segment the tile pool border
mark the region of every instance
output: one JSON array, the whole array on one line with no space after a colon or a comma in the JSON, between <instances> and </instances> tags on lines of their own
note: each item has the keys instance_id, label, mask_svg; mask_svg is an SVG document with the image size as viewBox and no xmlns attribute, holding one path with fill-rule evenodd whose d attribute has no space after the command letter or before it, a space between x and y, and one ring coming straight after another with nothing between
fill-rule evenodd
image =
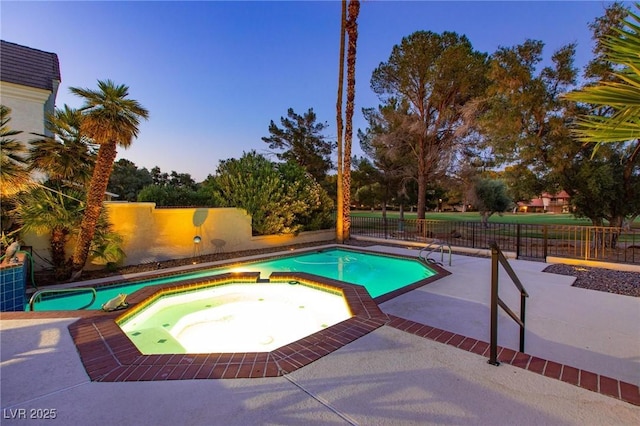
<instances>
[{"instance_id":1,"label":"tile pool border","mask_svg":"<svg viewBox=\"0 0 640 426\"><path fill-rule=\"evenodd\" d=\"M369 295L364 287L302 273L272 273L270 281L277 282L296 280L302 284L341 292L354 316L333 326L270 352L250 353L176 354L160 355L143 355L117 324L118 319L129 314L120 312L89 316L80 319L68 327L86 371L92 381L109 382L241 378L276 377L289 373L307 365L385 324L388 318ZM252 279L258 283L259 273L227 273L211 278L194 279L182 285L166 284L146 287L132 294L128 311L147 299L155 297L159 292L206 286L214 282L222 283L240 279Z\"/></svg>"},{"instance_id":2,"label":"tile pool border","mask_svg":"<svg viewBox=\"0 0 640 426\"><path fill-rule=\"evenodd\" d=\"M184 380L195 379L277 377L303 367L384 325L427 339L488 358L489 343L382 312L377 304L361 286L346 284L328 279L318 280L313 275L297 273L296 277L303 277L316 281L326 281L337 287L343 286L351 288L344 293L356 308L357 315L330 328L268 353L205 354L189 355L142 355L116 324L115 319L123 312L107 313L100 311L72 311L6 312L0 313L0 319L9 320L31 319L80 318L68 327L78 350L82 362L91 380L107 382ZM638 385L498 346L498 358L501 362L635 405L640 407L640 389ZM283 280L292 274L278 273Z\"/></svg>"},{"instance_id":3,"label":"tile pool border","mask_svg":"<svg viewBox=\"0 0 640 426\"><path fill-rule=\"evenodd\" d=\"M385 257L389 257L420 262L418 257L392 253L383 253L363 247L355 247L335 244L318 247L297 249L275 254L256 255L238 260L222 260L193 265L186 265L153 271L142 272L133 277L125 275L112 279L108 278L84 281L71 286L64 286L64 288L83 287L89 286L98 289L105 287L115 287L140 283L147 281L200 272L211 269L226 268L232 265L253 263L276 260L298 254L305 254L336 249ZM426 264L422 263L422 265L436 272L433 276L413 283L381 296L375 300L380 303L448 275L451 273L436 264Z\"/></svg>"}]
</instances>

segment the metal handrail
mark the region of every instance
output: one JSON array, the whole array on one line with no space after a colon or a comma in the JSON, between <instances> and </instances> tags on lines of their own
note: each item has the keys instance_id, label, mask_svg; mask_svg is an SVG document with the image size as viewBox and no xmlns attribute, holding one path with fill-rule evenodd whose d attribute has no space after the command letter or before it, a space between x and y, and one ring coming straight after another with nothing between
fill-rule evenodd
<instances>
[{"instance_id":1,"label":"metal handrail","mask_svg":"<svg viewBox=\"0 0 640 426\"><path fill-rule=\"evenodd\" d=\"M44 289L36 291L31 297L29 301L29 307L30 311L34 311L34 305L38 298L47 293L51 294L62 293L79 292L88 291L92 292L92 298L90 303L77 309L82 310L87 308L92 305L95 301L97 297L97 293L94 287L77 287L76 288L56 289Z\"/></svg>"},{"instance_id":2,"label":"metal handrail","mask_svg":"<svg viewBox=\"0 0 640 426\"><path fill-rule=\"evenodd\" d=\"M440 248L441 258L441 264L444 260L444 246L446 245L449 255L449 261L448 265L451 266L452 264L452 251L451 247L449 243L438 240L430 243L423 247L419 252L418 257L428 263L429 256L437 249ZM427 252L423 258L422 254L423 252L431 247L428 253ZM435 244L433 248L432 247Z\"/></svg>"},{"instance_id":3,"label":"metal handrail","mask_svg":"<svg viewBox=\"0 0 640 426\"><path fill-rule=\"evenodd\" d=\"M526 299L529 295L499 247L494 240L489 243L491 250L491 319L490 356L489 363L496 366L500 364L497 359L498 321L498 306L502 308L520 327L520 334L519 351L524 353ZM501 300L498 294L498 278L499 264L502 265L516 287L520 292L521 297L520 304L520 318Z\"/></svg>"}]
</instances>

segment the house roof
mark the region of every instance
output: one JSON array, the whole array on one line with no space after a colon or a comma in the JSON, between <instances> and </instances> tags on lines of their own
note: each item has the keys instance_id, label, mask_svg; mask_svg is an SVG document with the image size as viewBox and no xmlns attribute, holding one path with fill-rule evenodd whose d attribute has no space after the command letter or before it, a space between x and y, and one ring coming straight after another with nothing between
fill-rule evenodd
<instances>
[{"instance_id":1,"label":"house roof","mask_svg":"<svg viewBox=\"0 0 640 426\"><path fill-rule=\"evenodd\" d=\"M54 91L53 80L61 81L60 69L57 55L6 41L0 39L0 80L6 82L50 91Z\"/></svg>"},{"instance_id":2,"label":"house roof","mask_svg":"<svg viewBox=\"0 0 640 426\"><path fill-rule=\"evenodd\" d=\"M564 198L566 199L571 198L569 194L564 190L559 191L561 192L555 194L551 194L546 192L542 194L542 197L547 198Z\"/></svg>"}]
</instances>

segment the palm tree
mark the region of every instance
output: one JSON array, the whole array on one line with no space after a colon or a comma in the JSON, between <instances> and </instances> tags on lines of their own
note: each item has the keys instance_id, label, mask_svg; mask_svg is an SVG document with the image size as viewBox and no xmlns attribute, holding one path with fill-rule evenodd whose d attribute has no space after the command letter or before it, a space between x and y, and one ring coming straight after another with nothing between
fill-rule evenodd
<instances>
[{"instance_id":1,"label":"palm tree","mask_svg":"<svg viewBox=\"0 0 640 426\"><path fill-rule=\"evenodd\" d=\"M85 103L81 109L83 116L80 128L82 132L100 146L88 191L85 210L73 256L73 262L72 266L74 273L71 280L79 278L88 257L91 244L102 208L104 196L117 152L117 146L129 147L133 139L138 136L140 119L148 119L148 111L135 100L128 98L129 88L125 85L116 85L112 80L98 81L98 90L71 88L71 92L83 98Z\"/></svg>"},{"instance_id":2,"label":"palm tree","mask_svg":"<svg viewBox=\"0 0 640 426\"><path fill-rule=\"evenodd\" d=\"M42 234L48 234L51 258L55 279L61 281L69 278L72 263L67 258L65 248L67 242L81 222L83 206L78 200L83 195L78 191L67 190L63 192L56 190L51 190L43 185L23 194L17 201L16 211L22 226L21 232L36 232Z\"/></svg>"},{"instance_id":3,"label":"palm tree","mask_svg":"<svg viewBox=\"0 0 640 426\"><path fill-rule=\"evenodd\" d=\"M48 116L46 125L52 136L36 134L39 138L30 141L30 147L27 162L29 171L43 174L47 181L25 194L16 203L16 209L23 232L35 232L48 235L51 258L55 279L61 281L69 278L71 270L71 260L67 258L65 247L70 237L75 234L81 222L84 208L84 189L89 182L95 159L94 149L89 140L81 134L80 127L82 116L80 112L65 105L63 109L58 109Z\"/></svg>"},{"instance_id":4,"label":"palm tree","mask_svg":"<svg viewBox=\"0 0 640 426\"><path fill-rule=\"evenodd\" d=\"M344 64L345 37L346 29L346 22L347 0L342 0L341 26L340 35L339 62L339 70L338 89L336 106L337 130L337 185L336 208L336 242L343 243L344 239L343 230L344 228L343 201L343 116L342 112L343 96Z\"/></svg>"},{"instance_id":5,"label":"palm tree","mask_svg":"<svg viewBox=\"0 0 640 426\"><path fill-rule=\"evenodd\" d=\"M350 195L351 183L351 154L353 130L352 124L353 120L355 92L355 69L357 40L358 34L357 19L359 14L360 4L359 0L350 0L348 7L348 17L346 25L346 31L348 35L347 64L347 91L344 146L343 173L343 216L344 220L343 239L349 239L350 235L350 205L351 199Z\"/></svg>"},{"instance_id":6,"label":"palm tree","mask_svg":"<svg viewBox=\"0 0 640 426\"><path fill-rule=\"evenodd\" d=\"M613 28L614 34L605 36L601 42L604 49L603 59L618 67L613 73L610 79L602 79L598 83L567 94L566 98L573 101L591 105L591 114L577 118L573 132L579 141L597 143L594 153L601 143L624 143L629 156L624 160L623 183L627 198L632 201L637 195L632 180L640 153L640 16L629 11L627 17L621 21L622 26ZM625 219L621 216L610 221L610 226L624 226ZM628 223L632 223L638 213L634 213ZM604 110L612 113L605 115L598 113ZM640 2L635 6L640 11Z\"/></svg>"},{"instance_id":7,"label":"palm tree","mask_svg":"<svg viewBox=\"0 0 640 426\"><path fill-rule=\"evenodd\" d=\"M613 73L613 80L602 80L595 84L567 94L569 100L593 105L593 111L597 111L604 107L610 107L614 113L605 116L595 113L583 116L578 119L574 131L575 136L581 141L598 143L635 141L636 146L632 154L632 161L639 154L640 148L640 16L629 11L627 19L623 20L623 28L615 29L616 35L606 37L602 42L605 49L604 58L610 62L619 66L618 71ZM640 10L640 3L635 6Z\"/></svg>"},{"instance_id":8,"label":"palm tree","mask_svg":"<svg viewBox=\"0 0 640 426\"><path fill-rule=\"evenodd\" d=\"M27 189L31 186L32 182L27 166L26 162L23 156L26 152L25 145L12 137L22 133L21 131L13 130L8 126L10 119L11 109L3 105L0 105L0 196L3 198L12 196L23 190Z\"/></svg>"},{"instance_id":9,"label":"palm tree","mask_svg":"<svg viewBox=\"0 0 640 426\"><path fill-rule=\"evenodd\" d=\"M50 181L57 182L57 186L74 184L78 187L83 187L90 182L91 173L95 162L95 149L90 140L81 133L80 128L82 117L81 111L66 106L62 109L58 109L52 114L48 116L47 129L55 136L36 135L40 138L30 141L29 159L29 170L43 172Z\"/></svg>"}]
</instances>

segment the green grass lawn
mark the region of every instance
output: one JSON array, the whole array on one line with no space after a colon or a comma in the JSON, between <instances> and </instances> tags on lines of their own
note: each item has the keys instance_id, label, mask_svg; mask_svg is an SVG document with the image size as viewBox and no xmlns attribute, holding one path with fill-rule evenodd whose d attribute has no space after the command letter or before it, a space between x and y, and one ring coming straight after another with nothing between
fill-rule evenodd
<instances>
[{"instance_id":1,"label":"green grass lawn","mask_svg":"<svg viewBox=\"0 0 640 426\"><path fill-rule=\"evenodd\" d=\"M489 223L509 223L532 224L565 225L573 225L592 226L591 221L587 219L577 219L571 214L529 213L505 213L502 215L494 214L489 219ZM425 219L430 220L463 221L468 222L480 222L480 214L477 212L444 212L440 213L434 212L426 212ZM352 217L381 217L382 211L351 211ZM399 218L399 212L395 211L387 211L387 217L392 218ZM416 213L405 212L405 219L416 219ZM634 222L634 228L640 228L640 218Z\"/></svg>"}]
</instances>

